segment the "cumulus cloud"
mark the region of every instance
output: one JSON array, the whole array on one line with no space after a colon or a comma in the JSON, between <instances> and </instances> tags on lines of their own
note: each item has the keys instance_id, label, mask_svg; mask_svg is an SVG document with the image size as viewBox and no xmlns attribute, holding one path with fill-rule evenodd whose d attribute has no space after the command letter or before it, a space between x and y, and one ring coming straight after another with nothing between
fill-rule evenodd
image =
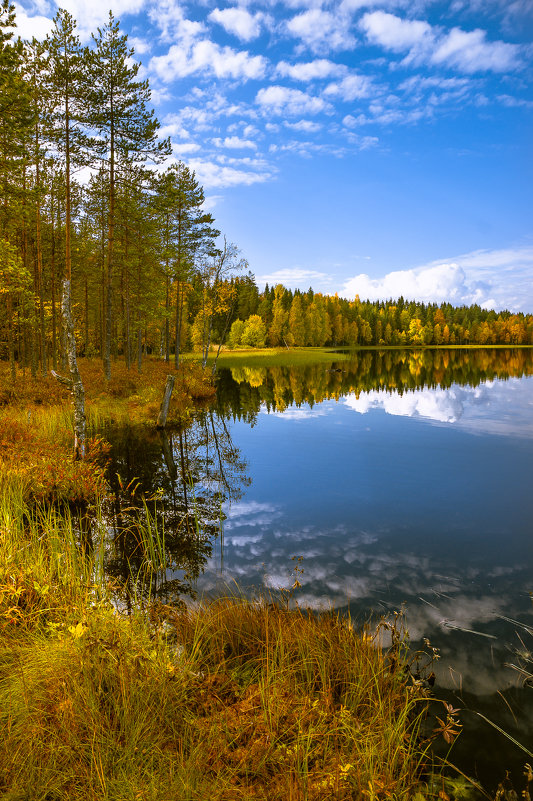
<instances>
[{"instance_id":1,"label":"cumulus cloud","mask_svg":"<svg viewBox=\"0 0 533 801\"><path fill-rule=\"evenodd\" d=\"M280 508L274 504L254 501L243 501L227 505L225 509L226 517L224 525L225 531L232 529L244 527L261 527L261 528L270 526L281 514Z\"/></svg>"},{"instance_id":2,"label":"cumulus cloud","mask_svg":"<svg viewBox=\"0 0 533 801\"><path fill-rule=\"evenodd\" d=\"M431 56L431 62L436 65L442 64L453 67L468 73L472 73L480 71L505 72L515 69L520 63L519 46L499 41L491 42L487 41L486 32L478 29L467 33L459 28L453 28L448 35L442 38L438 46Z\"/></svg>"},{"instance_id":3,"label":"cumulus cloud","mask_svg":"<svg viewBox=\"0 0 533 801\"><path fill-rule=\"evenodd\" d=\"M199 144L191 142L172 142L172 150L175 155L179 158L181 158L187 154L193 153L197 153L202 148Z\"/></svg>"},{"instance_id":4,"label":"cumulus cloud","mask_svg":"<svg viewBox=\"0 0 533 801\"><path fill-rule=\"evenodd\" d=\"M285 127L299 132L310 133L315 133L321 130L323 126L319 123L307 120L301 120L297 122L292 122L285 121L284 124Z\"/></svg>"},{"instance_id":5,"label":"cumulus cloud","mask_svg":"<svg viewBox=\"0 0 533 801\"><path fill-rule=\"evenodd\" d=\"M439 389L425 389L415 392L406 392L401 395L395 392L379 392L374 390L346 396L343 401L347 407L361 414L365 414L374 409L383 409L386 413L394 416L421 417L444 423L454 423L463 416L463 393L458 387L451 390Z\"/></svg>"},{"instance_id":6,"label":"cumulus cloud","mask_svg":"<svg viewBox=\"0 0 533 801\"><path fill-rule=\"evenodd\" d=\"M292 36L299 38L306 47L315 52L337 50L345 50L353 48L357 42L349 30L350 19L345 16L328 12L318 8L312 8L294 17L286 23L286 29Z\"/></svg>"},{"instance_id":7,"label":"cumulus cloud","mask_svg":"<svg viewBox=\"0 0 533 801\"><path fill-rule=\"evenodd\" d=\"M285 61L279 62L276 68L277 74L283 77L288 77L299 81L306 82L319 79L325 79L345 73L347 68L341 64L337 64L327 59L315 59L314 61L308 62L301 62L294 64L290 64Z\"/></svg>"},{"instance_id":8,"label":"cumulus cloud","mask_svg":"<svg viewBox=\"0 0 533 801\"><path fill-rule=\"evenodd\" d=\"M344 290L349 296L353 297L357 294L362 299L373 300L402 297L427 302L439 302L448 301L459 304L467 291L465 273L457 263L437 265L433 267L394 271L389 273L382 278L374 279L365 274L361 274L349 280L346 284Z\"/></svg>"},{"instance_id":9,"label":"cumulus cloud","mask_svg":"<svg viewBox=\"0 0 533 801\"><path fill-rule=\"evenodd\" d=\"M533 265L533 246L495 250L481 250L455 257L446 261L437 261L412 269L393 271L380 278L372 278L363 273L348 280L342 291L352 298L357 294L363 299L375 300L400 297L427 302L451 302L457 305L476 303L485 308L506 309L529 312L533 309L533 286L531 280Z\"/></svg>"},{"instance_id":10,"label":"cumulus cloud","mask_svg":"<svg viewBox=\"0 0 533 801\"><path fill-rule=\"evenodd\" d=\"M324 93L326 97L337 98L347 102L367 97L373 93L374 89L372 79L365 75L357 74L349 74L342 81L331 83L325 88Z\"/></svg>"},{"instance_id":11,"label":"cumulus cloud","mask_svg":"<svg viewBox=\"0 0 533 801\"><path fill-rule=\"evenodd\" d=\"M365 33L370 42L399 53L419 46L430 47L434 38L433 30L430 24L424 21L416 20L404 20L392 14L380 10L378 11L365 13L359 22L359 26Z\"/></svg>"},{"instance_id":12,"label":"cumulus cloud","mask_svg":"<svg viewBox=\"0 0 533 801\"><path fill-rule=\"evenodd\" d=\"M456 27L447 33L437 26L431 26L427 21L404 19L385 11L380 10L365 13L359 22L359 27L365 34L370 43L375 44L395 53L407 52L404 64L427 63L436 66L451 67L469 73L484 71L505 72L517 68L521 63L519 46L500 41L488 41L485 30L477 29L468 32Z\"/></svg>"},{"instance_id":13,"label":"cumulus cloud","mask_svg":"<svg viewBox=\"0 0 533 801\"><path fill-rule=\"evenodd\" d=\"M39 40L43 39L52 31L53 25L50 17L39 14L30 16L22 6L15 4L16 12L16 33L23 38L30 40L34 37Z\"/></svg>"},{"instance_id":14,"label":"cumulus cloud","mask_svg":"<svg viewBox=\"0 0 533 801\"><path fill-rule=\"evenodd\" d=\"M273 173L265 170L261 172L253 169L240 169L235 166L231 166L220 164L212 161L197 159L188 160L188 167L194 171L200 183L207 188L222 188L240 185L251 185L264 182L271 179Z\"/></svg>"},{"instance_id":15,"label":"cumulus cloud","mask_svg":"<svg viewBox=\"0 0 533 801\"><path fill-rule=\"evenodd\" d=\"M260 35L264 15L260 12L252 14L244 8L234 7L223 9L215 8L209 16L209 19L219 24L229 33L233 34L243 41L250 41L256 38Z\"/></svg>"},{"instance_id":16,"label":"cumulus cloud","mask_svg":"<svg viewBox=\"0 0 533 801\"><path fill-rule=\"evenodd\" d=\"M249 149L256 150L257 146L256 143L250 140L243 139L237 136L233 136L222 139L216 137L213 141L216 146L231 149Z\"/></svg>"},{"instance_id":17,"label":"cumulus cloud","mask_svg":"<svg viewBox=\"0 0 533 801\"><path fill-rule=\"evenodd\" d=\"M84 0L62 0L57 6L65 9L72 14L78 25L78 32L82 41L88 41L92 33L96 33L97 28L105 24L109 18L110 3L106 0L95 0L89 3ZM125 16L137 14L145 8L146 0L118 0L113 3L113 12L115 19L119 20ZM51 16L55 15L55 8L51 12Z\"/></svg>"},{"instance_id":18,"label":"cumulus cloud","mask_svg":"<svg viewBox=\"0 0 533 801\"><path fill-rule=\"evenodd\" d=\"M189 20L185 18L179 0L160 0L157 4L150 7L148 12L149 18L159 29L161 34L161 40L169 42L174 42L178 41L187 47L191 46L192 41L204 35L206 30L205 23Z\"/></svg>"},{"instance_id":19,"label":"cumulus cloud","mask_svg":"<svg viewBox=\"0 0 533 801\"><path fill-rule=\"evenodd\" d=\"M488 381L476 387L455 385L447 389L425 387L421 389L400 394L396 391L385 392L373 390L345 396L342 400L346 407L360 414L366 414L378 408L391 416L417 417L443 424L447 424L474 433L533 438L533 422L531 416L531 394L533 378L529 378ZM512 404L513 414L507 412Z\"/></svg>"},{"instance_id":20,"label":"cumulus cloud","mask_svg":"<svg viewBox=\"0 0 533 801\"><path fill-rule=\"evenodd\" d=\"M292 116L304 114L317 114L323 112L331 111L331 105L319 97L310 95L297 89L292 89L282 86L277 85L260 89L256 97L256 103L260 106L269 114L283 115L286 114Z\"/></svg>"},{"instance_id":21,"label":"cumulus cloud","mask_svg":"<svg viewBox=\"0 0 533 801\"><path fill-rule=\"evenodd\" d=\"M191 44L189 49L182 44L171 46L165 55L153 57L150 61L149 67L158 77L162 81L167 83L196 73L203 73L207 75L213 75L217 78L229 78L241 80L259 79L265 76L267 60L261 55L252 56L246 51L237 51L227 46L221 46L216 43L206 39L202 39Z\"/></svg>"}]
</instances>

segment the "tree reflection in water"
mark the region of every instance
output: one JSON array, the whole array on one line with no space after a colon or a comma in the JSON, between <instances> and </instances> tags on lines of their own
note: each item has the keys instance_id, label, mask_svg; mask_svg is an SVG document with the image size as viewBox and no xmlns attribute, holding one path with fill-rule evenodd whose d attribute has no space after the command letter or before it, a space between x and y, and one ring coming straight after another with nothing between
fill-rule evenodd
<instances>
[{"instance_id":1,"label":"tree reflection in water","mask_svg":"<svg viewBox=\"0 0 533 801\"><path fill-rule=\"evenodd\" d=\"M164 603L180 604L181 596L195 597L194 584L212 554L215 543L219 539L221 559L223 551L223 503L240 499L244 487L251 482L246 473L246 464L233 444L225 420L208 409L198 413L189 425L173 432L155 431L142 426L110 427L105 430L105 437L111 446L108 479L111 491L106 510L109 528L113 534L113 546L107 557L105 567L107 575L121 588L128 609L134 596L152 597Z\"/></svg>"},{"instance_id":2,"label":"tree reflection in water","mask_svg":"<svg viewBox=\"0 0 533 801\"><path fill-rule=\"evenodd\" d=\"M112 447L108 474L112 492L107 510L114 546L107 557L106 570L126 591L126 599L148 593L166 603L178 603L182 595L194 596L195 583L218 541L222 560L224 503L239 500L250 480L246 475L247 466L232 442L226 421L237 418L254 427L260 410L283 412L291 406L307 403L311 406L327 399L373 391L406 394L428 387L448 388L454 384L476 386L484 381L533 374L533 354L530 349L425 350L353 351L346 360L295 367L284 366L258 367L245 366L218 370L216 410L200 410L189 425L172 433L159 432L143 427L107 428L103 434ZM149 583L142 580L149 562L153 568Z\"/></svg>"},{"instance_id":3,"label":"tree reflection in water","mask_svg":"<svg viewBox=\"0 0 533 801\"><path fill-rule=\"evenodd\" d=\"M372 391L391 392L401 395L425 388L449 388L454 384L476 387L486 381L533 375L533 352L530 348L470 349L428 349L415 350L380 350L347 352L348 358L342 361L332 361L330 365L322 363L299 366L240 366L219 370L217 381L217 409L220 414L236 416L253 426L262 404L269 411L283 412L292 405L307 403L312 406L325 400Z\"/></svg>"}]
</instances>

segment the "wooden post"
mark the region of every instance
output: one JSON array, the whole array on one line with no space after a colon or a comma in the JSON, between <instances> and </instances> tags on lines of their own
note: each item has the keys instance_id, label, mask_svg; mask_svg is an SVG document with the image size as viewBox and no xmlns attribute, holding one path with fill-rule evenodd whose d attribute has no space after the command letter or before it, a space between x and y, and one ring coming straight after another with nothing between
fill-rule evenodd
<instances>
[{"instance_id":1,"label":"wooden post","mask_svg":"<svg viewBox=\"0 0 533 801\"><path fill-rule=\"evenodd\" d=\"M167 375L165 390L158 417L156 427L160 429L165 429L170 402L175 380L175 376L171 375Z\"/></svg>"}]
</instances>

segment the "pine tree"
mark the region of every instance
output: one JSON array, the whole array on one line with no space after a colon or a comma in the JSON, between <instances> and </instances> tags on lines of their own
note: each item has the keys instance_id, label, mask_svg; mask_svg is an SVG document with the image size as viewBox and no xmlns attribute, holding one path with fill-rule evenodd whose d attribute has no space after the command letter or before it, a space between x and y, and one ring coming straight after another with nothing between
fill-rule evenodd
<instances>
[{"instance_id":1,"label":"pine tree","mask_svg":"<svg viewBox=\"0 0 533 801\"><path fill-rule=\"evenodd\" d=\"M103 357L105 378L109 380L111 376L111 362L112 292L114 265L117 182L122 178L120 167L143 164L149 159L158 162L169 153L169 143L158 141L159 124L152 110L148 109L150 94L148 82L136 80L140 65L131 61L134 50L127 45L127 35L120 33L119 24L110 11L108 23L93 37L96 46L89 59L89 70L91 82L89 97L91 107L88 121L100 137L99 154L107 166L109 178L109 195L105 284L106 290L105 337Z\"/></svg>"},{"instance_id":2,"label":"pine tree","mask_svg":"<svg viewBox=\"0 0 533 801\"><path fill-rule=\"evenodd\" d=\"M156 207L160 218L160 227L164 244L165 268L167 279L167 321L170 315L170 279L174 279L175 293L175 366L178 367L181 344L181 333L183 322L183 307L186 296L185 287L192 279L196 263L208 258L215 253L215 240L221 233L213 227L214 217L203 210L204 193L194 174L183 162L178 162L163 173L158 182L157 189ZM166 333L166 355L168 361L169 347L169 330L167 322Z\"/></svg>"}]
</instances>

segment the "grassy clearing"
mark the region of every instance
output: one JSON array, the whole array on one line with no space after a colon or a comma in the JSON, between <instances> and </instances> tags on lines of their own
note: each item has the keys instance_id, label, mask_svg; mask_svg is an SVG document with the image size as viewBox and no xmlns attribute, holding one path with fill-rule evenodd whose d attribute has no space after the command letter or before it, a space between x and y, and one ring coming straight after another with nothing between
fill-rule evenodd
<instances>
[{"instance_id":1,"label":"grassy clearing","mask_svg":"<svg viewBox=\"0 0 533 801\"><path fill-rule=\"evenodd\" d=\"M233 350L223 349L218 358L218 365L225 367L240 367L244 363L248 366L293 366L317 364L322 362L343 361L349 359L349 353L340 353L334 348L291 348L237 349ZM215 356L214 352L209 358L209 363L213 363Z\"/></svg>"},{"instance_id":2,"label":"grassy clearing","mask_svg":"<svg viewBox=\"0 0 533 801\"><path fill-rule=\"evenodd\" d=\"M428 740L422 741L420 728L427 702L424 686L405 669L405 644L393 625L393 646L385 650L375 647L378 634L360 633L334 614L318 616L266 600L253 602L237 595L181 610L154 604L121 616L106 587L101 569L102 549L83 556L68 515L25 507L21 495L3 493L0 506L0 714L3 736L0 742L0 791L3 799L208 799L323 800L436 798L442 784L428 785Z\"/></svg>"},{"instance_id":3,"label":"grassy clearing","mask_svg":"<svg viewBox=\"0 0 533 801\"><path fill-rule=\"evenodd\" d=\"M170 411L171 419L180 420L189 413L199 401L212 398L214 393L209 374L191 360L184 362L176 372L173 366L155 358L145 359L142 374L133 369L128 370L122 361L113 364L112 377L108 383L104 378L100 360L79 358L79 367L86 393L87 414L89 425L94 415L122 422L129 420L136 422L155 422L161 400L167 374L175 374L176 380ZM0 409L24 409L25 413L36 413L43 408L48 410L53 407L69 406L69 391L51 376L43 378L40 374L33 379L27 370L25 375L19 373L15 383L10 382L9 365L0 362Z\"/></svg>"}]
</instances>

